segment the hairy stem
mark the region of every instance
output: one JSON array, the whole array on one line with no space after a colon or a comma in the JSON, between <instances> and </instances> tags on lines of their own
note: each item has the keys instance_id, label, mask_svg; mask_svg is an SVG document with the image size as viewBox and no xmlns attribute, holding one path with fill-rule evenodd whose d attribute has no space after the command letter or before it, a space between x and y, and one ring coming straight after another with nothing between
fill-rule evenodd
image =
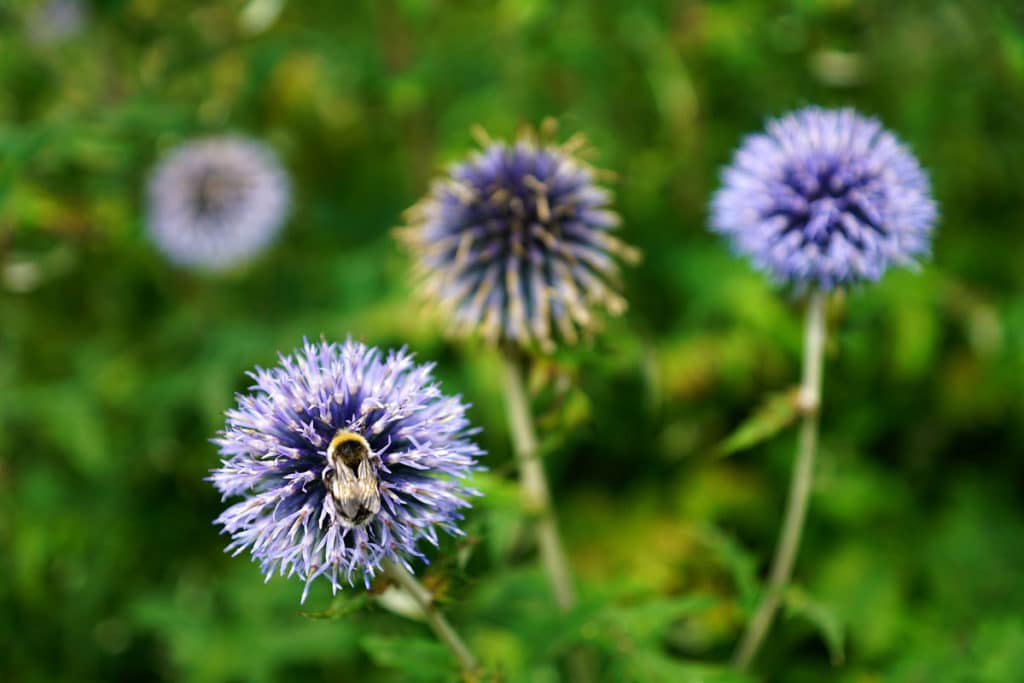
<instances>
[{"instance_id":1,"label":"hairy stem","mask_svg":"<svg viewBox=\"0 0 1024 683\"><path fill-rule=\"evenodd\" d=\"M806 516L812 486L814 462L817 443L823 369L825 334L825 294L815 290L810 296L806 312L802 379L799 394L799 407L803 415L786 511L767 586L761 601L747 627L734 654L733 663L736 668L744 671L755 657L769 630L791 577Z\"/></svg>"},{"instance_id":2,"label":"hairy stem","mask_svg":"<svg viewBox=\"0 0 1024 683\"><path fill-rule=\"evenodd\" d=\"M519 470L521 500L525 511L533 517L540 555L558 610L564 614L575 606L576 600L568 560L561 540L556 518L551 503L551 497L546 475L538 455L538 444L524 381L526 368L521 355L507 348L502 354L505 377L505 388L508 420ZM577 647L568 652L569 679L577 683L588 683L594 679L592 662L585 651Z\"/></svg>"},{"instance_id":3,"label":"hairy stem","mask_svg":"<svg viewBox=\"0 0 1024 683\"><path fill-rule=\"evenodd\" d=\"M396 562L384 560L384 568L387 574L392 580L409 594L421 609L427 621L437 637L451 651L459 665L465 681L474 683L479 677L479 665L475 657L464 642L436 606L431 592L427 589L404 567Z\"/></svg>"},{"instance_id":4,"label":"hairy stem","mask_svg":"<svg viewBox=\"0 0 1024 683\"><path fill-rule=\"evenodd\" d=\"M538 544L542 562L557 606L561 612L568 612L575 604L575 596L567 559L561 540L551 501L548 483L542 464L538 456L538 445L523 378L525 373L524 362L512 351L506 351L502 354L505 374L505 387L508 419L516 458L518 464L522 503L526 512L534 517Z\"/></svg>"}]
</instances>

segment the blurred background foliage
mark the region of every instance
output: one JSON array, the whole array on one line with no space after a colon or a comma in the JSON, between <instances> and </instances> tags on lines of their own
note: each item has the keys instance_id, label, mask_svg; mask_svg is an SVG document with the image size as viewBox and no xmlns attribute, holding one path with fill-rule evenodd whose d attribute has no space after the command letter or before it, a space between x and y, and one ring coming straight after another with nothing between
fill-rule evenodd
<instances>
[{"instance_id":1,"label":"blurred background foliage","mask_svg":"<svg viewBox=\"0 0 1024 683\"><path fill-rule=\"evenodd\" d=\"M1024 676L1024 239L1024 12L1018 2L831 0L701 2L354 0L350 2L94 0L66 31L49 3L8 0L0 15L0 680L379 681L447 680L455 674L424 626L391 613L388 602L352 590L335 599L320 585L301 608L297 581L264 581L247 558L229 559L211 521L223 506L203 478L218 459L211 438L250 368L296 346L304 335L409 346L438 365L446 390L465 394L489 454L467 540L448 543L425 574L462 632L503 681L559 681L561 654L584 642L608 681L742 681L722 666L756 597L783 507L794 438L778 398L798 381L800 303L737 260L705 229L707 200L735 144L767 117L807 103L856 106L900 133L931 172L942 213L932 262L831 300L821 464L796 583L750 681L1014 682ZM583 599L575 614L556 619L521 523L494 354L448 341L410 298L406 262L389 232L439 168L468 151L472 123L503 137L550 114L592 139L595 164L614 170L625 238L645 250L646 262L626 275L631 308L593 343L537 364L532 379L547 461ZM280 243L247 267L219 277L168 267L141 230L145 176L160 152L195 135L227 131L252 134L275 146L294 176L295 208Z\"/></svg>"}]
</instances>

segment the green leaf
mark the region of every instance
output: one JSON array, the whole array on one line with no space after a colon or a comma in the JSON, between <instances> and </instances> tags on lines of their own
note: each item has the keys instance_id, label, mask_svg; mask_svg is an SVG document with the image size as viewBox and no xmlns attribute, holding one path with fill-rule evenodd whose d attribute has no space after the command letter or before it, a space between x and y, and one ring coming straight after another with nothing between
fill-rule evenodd
<instances>
[{"instance_id":1,"label":"green leaf","mask_svg":"<svg viewBox=\"0 0 1024 683\"><path fill-rule=\"evenodd\" d=\"M748 449L770 438L795 421L799 414L797 403L798 388L794 388L788 391L769 396L753 414L737 427L719 446L722 455L729 455L739 451Z\"/></svg>"},{"instance_id":2,"label":"green leaf","mask_svg":"<svg viewBox=\"0 0 1024 683\"><path fill-rule=\"evenodd\" d=\"M716 600L713 596L703 595L685 595L677 597L669 598L664 597L630 606L622 606L614 605L608 608L604 616L630 636L635 641L659 641L663 630L673 621L682 617L694 615L707 610L715 605Z\"/></svg>"},{"instance_id":3,"label":"green leaf","mask_svg":"<svg viewBox=\"0 0 1024 683\"><path fill-rule=\"evenodd\" d=\"M430 639L415 637L391 637L376 635L366 635L360 641L360 645L377 665L395 670L411 681L431 681L454 680L452 657L442 644Z\"/></svg>"},{"instance_id":4,"label":"green leaf","mask_svg":"<svg viewBox=\"0 0 1024 683\"><path fill-rule=\"evenodd\" d=\"M312 619L332 620L332 621L359 611L368 605L370 600L368 594L360 592L353 594L338 594L333 598L330 606L323 610L313 611L303 611L299 613L303 616Z\"/></svg>"},{"instance_id":5,"label":"green leaf","mask_svg":"<svg viewBox=\"0 0 1024 683\"><path fill-rule=\"evenodd\" d=\"M742 609L748 613L752 613L756 605L760 590L757 574L757 559L729 534L720 529L713 527L707 527L701 530L701 538L716 555L720 558L725 569L729 574L735 584L737 592L737 599Z\"/></svg>"},{"instance_id":6,"label":"green leaf","mask_svg":"<svg viewBox=\"0 0 1024 683\"><path fill-rule=\"evenodd\" d=\"M981 683L999 683L1016 680L1024 668L1024 622L1020 617L1014 616L992 621L987 621L980 626L971 646L971 656L975 663L977 680Z\"/></svg>"},{"instance_id":7,"label":"green leaf","mask_svg":"<svg viewBox=\"0 0 1024 683\"><path fill-rule=\"evenodd\" d=\"M492 561L499 564L503 563L512 551L522 532L523 522L518 485L515 481L502 478L491 472L476 472L470 485L484 493L479 503L485 522L482 535L486 538L486 546Z\"/></svg>"},{"instance_id":8,"label":"green leaf","mask_svg":"<svg viewBox=\"0 0 1024 683\"><path fill-rule=\"evenodd\" d=\"M785 592L784 601L787 615L802 617L811 623L820 633L828 647L833 665L838 666L842 664L845 658L845 630L842 622L834 610L824 603L814 599L809 593L798 587L792 586Z\"/></svg>"},{"instance_id":9,"label":"green leaf","mask_svg":"<svg viewBox=\"0 0 1024 683\"><path fill-rule=\"evenodd\" d=\"M753 679L744 674L725 667L678 660L656 650L640 650L623 659L618 667L620 675L615 680L643 683L658 681L677 683L752 683Z\"/></svg>"}]
</instances>

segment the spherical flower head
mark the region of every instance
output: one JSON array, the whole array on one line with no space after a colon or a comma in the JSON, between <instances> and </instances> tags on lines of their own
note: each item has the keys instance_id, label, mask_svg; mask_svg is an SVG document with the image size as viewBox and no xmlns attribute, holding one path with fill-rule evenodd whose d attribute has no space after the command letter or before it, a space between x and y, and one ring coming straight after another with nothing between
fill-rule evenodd
<instances>
[{"instance_id":1,"label":"spherical flower head","mask_svg":"<svg viewBox=\"0 0 1024 683\"><path fill-rule=\"evenodd\" d=\"M305 342L302 349L280 357L279 366L250 373L255 382L251 393L237 396L237 407L228 411L226 428L215 441L220 447L223 462L209 478L225 499L242 496L215 520L232 539L226 550L236 555L248 549L268 580L276 572L305 580L304 602L311 582L320 575L328 579L334 591L362 576L367 587L385 559L409 566L408 559L424 557L418 547L423 539L436 546L439 530L458 536L462 509L469 507L467 496L480 495L464 484L483 452L469 439L475 432L466 417L467 406L456 396L445 396L432 376L433 364L417 364L404 349L383 355L379 350L351 340L343 344Z\"/></svg>"},{"instance_id":2,"label":"spherical flower head","mask_svg":"<svg viewBox=\"0 0 1024 683\"><path fill-rule=\"evenodd\" d=\"M927 176L909 150L876 120L859 115L851 109L833 110L809 107L768 122L767 131L747 137L722 175L723 185L714 196L711 207L711 228L729 238L735 250L752 258L754 265L782 282L828 290L845 284L878 280L891 264L913 264L916 257L927 255L937 211Z\"/></svg>"},{"instance_id":3,"label":"spherical flower head","mask_svg":"<svg viewBox=\"0 0 1024 683\"><path fill-rule=\"evenodd\" d=\"M191 141L171 150L158 164L151 175L148 192L149 203L148 230L152 239L169 260L177 264L207 270L224 270L248 260L268 246L278 234L288 211L290 192L289 178L272 149L257 141L236 137L213 137Z\"/></svg>"},{"instance_id":4,"label":"spherical flower head","mask_svg":"<svg viewBox=\"0 0 1024 683\"><path fill-rule=\"evenodd\" d=\"M88 7L80 0L44 0L33 7L26 20L26 31L29 41L37 45L50 45L73 38L82 32L88 18Z\"/></svg>"},{"instance_id":5,"label":"spherical flower head","mask_svg":"<svg viewBox=\"0 0 1024 683\"><path fill-rule=\"evenodd\" d=\"M571 345L598 322L594 309L602 308L613 314L621 313L627 304L619 294L619 268L616 257L634 262L639 254L610 233L619 226L619 217L609 209L610 193L597 183L598 172L574 155L586 142L578 135L561 144L541 141L529 130L514 143L494 142L481 133L483 150L451 167L446 177L433 182L429 195L407 212L407 227L399 233L415 260L426 298L440 305L456 335L479 334L493 343L552 351L556 335Z\"/></svg>"}]
</instances>

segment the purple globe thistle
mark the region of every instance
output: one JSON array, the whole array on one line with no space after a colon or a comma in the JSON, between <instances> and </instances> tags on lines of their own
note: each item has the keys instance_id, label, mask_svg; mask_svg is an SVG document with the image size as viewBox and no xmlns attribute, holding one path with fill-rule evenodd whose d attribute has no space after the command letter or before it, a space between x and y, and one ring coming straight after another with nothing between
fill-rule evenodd
<instances>
[{"instance_id":1,"label":"purple globe thistle","mask_svg":"<svg viewBox=\"0 0 1024 683\"><path fill-rule=\"evenodd\" d=\"M619 267L615 257L634 263L640 254L610 233L619 225L619 216L609 209L610 193L597 184L598 172L574 155L586 142L578 135L560 145L538 141L532 132L524 134L512 145L483 138L483 150L452 166L446 177L433 182L430 193L407 212L407 227L399 234L416 261L416 270L427 298L440 305L456 334L479 333L490 342L552 350L555 333L570 344L596 325L595 307L617 315L627 307L619 292Z\"/></svg>"},{"instance_id":2,"label":"purple globe thistle","mask_svg":"<svg viewBox=\"0 0 1024 683\"><path fill-rule=\"evenodd\" d=\"M151 238L170 260L177 264L211 270L222 270L246 261L269 245L278 234L288 210L290 191L289 178L272 149L257 141L235 137L214 137L191 141L171 150L157 165L150 178L148 228Z\"/></svg>"},{"instance_id":3,"label":"purple globe thistle","mask_svg":"<svg viewBox=\"0 0 1024 683\"><path fill-rule=\"evenodd\" d=\"M227 426L215 441L220 447L222 462L209 479L225 498L243 496L215 520L232 539L226 550L236 555L249 549L268 580L276 572L305 580L304 600L315 577L326 576L335 592L343 579L351 585L361 574L367 587L384 560L399 561L409 569L408 558L424 558L418 547L421 538L436 546L438 529L453 535L462 535L457 525L468 496L480 494L464 484L483 452L468 438L475 433L465 415L468 406L457 396L445 396L432 376L433 364L417 364L405 349L389 352L386 357L377 349L350 340L343 344L305 342L302 349L281 357L279 366L249 373L254 380L253 393L237 396L237 407L226 412Z\"/></svg>"},{"instance_id":4,"label":"purple globe thistle","mask_svg":"<svg viewBox=\"0 0 1024 683\"><path fill-rule=\"evenodd\" d=\"M910 151L875 119L863 117L851 109L833 110L809 107L768 122L766 132L747 136L723 174L723 185L714 196L711 207L711 228L729 238L735 250L751 257L755 266L780 281L800 285L813 284L826 290L849 283L878 280L890 264L913 264L916 257L927 255L937 210L931 195L928 178Z\"/></svg>"}]
</instances>

